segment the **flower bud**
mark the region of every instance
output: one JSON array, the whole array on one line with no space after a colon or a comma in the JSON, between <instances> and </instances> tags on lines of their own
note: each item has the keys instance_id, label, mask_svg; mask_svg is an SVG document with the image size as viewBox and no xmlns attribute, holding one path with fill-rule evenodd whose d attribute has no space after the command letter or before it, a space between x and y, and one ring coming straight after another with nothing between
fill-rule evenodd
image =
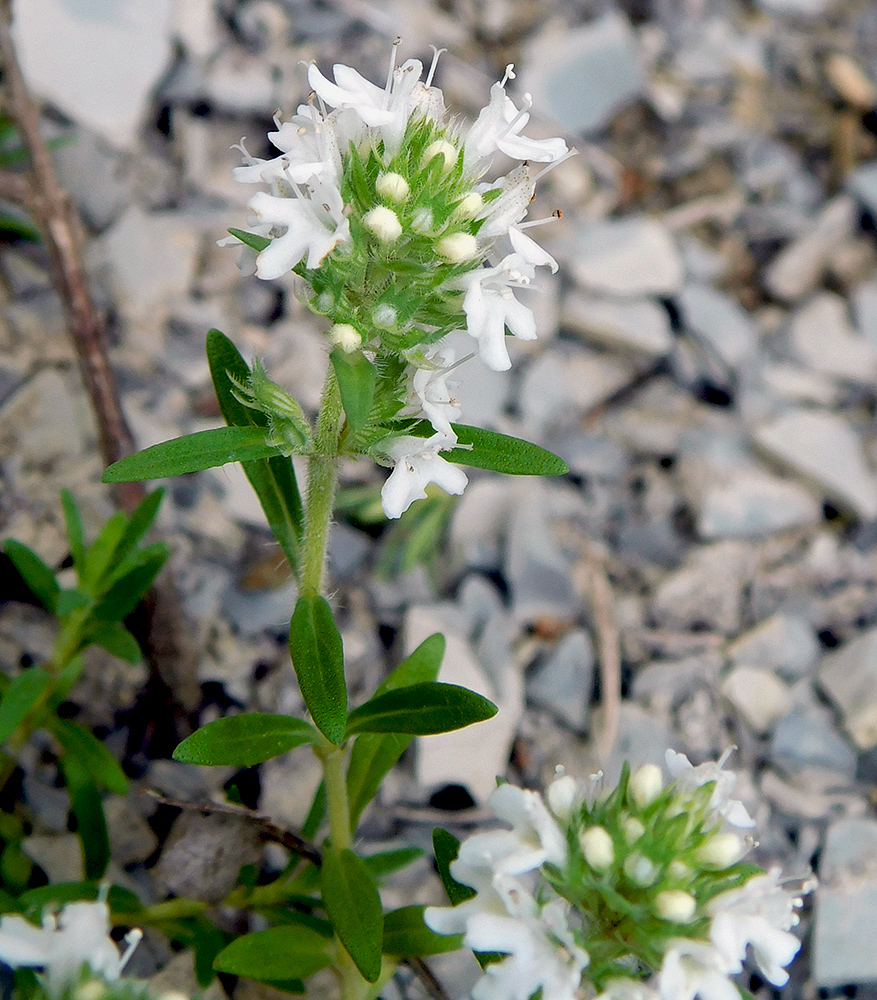
<instances>
[{"instance_id":1,"label":"flower bud","mask_svg":"<svg viewBox=\"0 0 877 1000\"><path fill-rule=\"evenodd\" d=\"M611 866L615 857L613 841L609 834L603 827L595 826L581 832L579 839L583 854L585 859L591 867L597 870L603 870Z\"/></svg>"},{"instance_id":2,"label":"flower bud","mask_svg":"<svg viewBox=\"0 0 877 1000\"><path fill-rule=\"evenodd\" d=\"M471 260L477 256L477 241L471 234L459 232L450 234L441 239L436 246L436 251L440 257L453 264L462 263Z\"/></svg>"},{"instance_id":3,"label":"flower bud","mask_svg":"<svg viewBox=\"0 0 877 1000\"><path fill-rule=\"evenodd\" d=\"M653 764L645 764L638 768L632 775L629 782L629 791L635 805L641 809L652 803L663 791L663 780L660 768Z\"/></svg>"},{"instance_id":4,"label":"flower bud","mask_svg":"<svg viewBox=\"0 0 877 1000\"><path fill-rule=\"evenodd\" d=\"M339 323L334 325L329 332L328 337L330 343L341 348L346 353L351 353L359 349L362 344L362 337L358 331L350 324Z\"/></svg>"},{"instance_id":5,"label":"flower bud","mask_svg":"<svg viewBox=\"0 0 877 1000\"><path fill-rule=\"evenodd\" d=\"M457 205L455 212L458 218L469 219L475 218L484 206L484 200L480 193L473 191L466 195Z\"/></svg>"},{"instance_id":6,"label":"flower bud","mask_svg":"<svg viewBox=\"0 0 877 1000\"><path fill-rule=\"evenodd\" d=\"M675 859L668 865L668 873L672 879L682 882L689 881L693 876L693 870L686 864L679 859Z\"/></svg>"},{"instance_id":7,"label":"flower bud","mask_svg":"<svg viewBox=\"0 0 877 1000\"><path fill-rule=\"evenodd\" d=\"M645 833L645 826L641 821L634 817L626 817L622 822L625 838L629 844L633 844L637 840Z\"/></svg>"},{"instance_id":8,"label":"flower bud","mask_svg":"<svg viewBox=\"0 0 877 1000\"><path fill-rule=\"evenodd\" d=\"M439 139L430 144L424 152L422 161L424 165L429 164L436 156L442 156L444 160L443 169L445 172L451 168L457 160L458 152L455 146L446 140Z\"/></svg>"},{"instance_id":9,"label":"flower bud","mask_svg":"<svg viewBox=\"0 0 877 1000\"><path fill-rule=\"evenodd\" d=\"M391 329L396 325L397 319L397 310L391 305L387 303L379 303L374 309L372 313L372 321L377 328L382 329Z\"/></svg>"},{"instance_id":10,"label":"flower bud","mask_svg":"<svg viewBox=\"0 0 877 1000\"><path fill-rule=\"evenodd\" d=\"M696 852L697 859L705 866L721 870L729 867L741 859L746 851L746 846L742 839L735 833L729 831L714 834L707 839Z\"/></svg>"},{"instance_id":11,"label":"flower bud","mask_svg":"<svg viewBox=\"0 0 877 1000\"><path fill-rule=\"evenodd\" d=\"M655 909L658 916L668 922L684 924L691 922L695 915L697 907L696 899L690 894L681 890L672 889L660 892L655 898Z\"/></svg>"},{"instance_id":12,"label":"flower bud","mask_svg":"<svg viewBox=\"0 0 877 1000\"><path fill-rule=\"evenodd\" d=\"M312 306L317 313L325 315L329 314L335 306L335 297L330 291L322 291L313 301Z\"/></svg>"},{"instance_id":13,"label":"flower bud","mask_svg":"<svg viewBox=\"0 0 877 1000\"><path fill-rule=\"evenodd\" d=\"M378 237L381 242L390 243L398 239L402 232L402 227L397 215L393 210L385 206L377 206L363 216L363 224Z\"/></svg>"},{"instance_id":14,"label":"flower bud","mask_svg":"<svg viewBox=\"0 0 877 1000\"><path fill-rule=\"evenodd\" d=\"M558 819L568 822L578 802L579 794L576 780L567 774L554 780L548 787L546 793L547 802L550 809Z\"/></svg>"},{"instance_id":15,"label":"flower bud","mask_svg":"<svg viewBox=\"0 0 877 1000\"><path fill-rule=\"evenodd\" d=\"M89 979L79 985L75 992L75 1000L101 1000L107 995L109 991L106 983L101 980L96 979Z\"/></svg>"},{"instance_id":16,"label":"flower bud","mask_svg":"<svg viewBox=\"0 0 877 1000\"><path fill-rule=\"evenodd\" d=\"M624 872L630 880L640 887L646 887L653 884L657 876L657 870L653 862L642 854L636 853L627 857L623 866Z\"/></svg>"},{"instance_id":17,"label":"flower bud","mask_svg":"<svg viewBox=\"0 0 877 1000\"><path fill-rule=\"evenodd\" d=\"M377 193L381 196L399 204L403 203L409 197L410 189L408 182L401 174L394 172L382 172L378 177L375 185Z\"/></svg>"}]
</instances>

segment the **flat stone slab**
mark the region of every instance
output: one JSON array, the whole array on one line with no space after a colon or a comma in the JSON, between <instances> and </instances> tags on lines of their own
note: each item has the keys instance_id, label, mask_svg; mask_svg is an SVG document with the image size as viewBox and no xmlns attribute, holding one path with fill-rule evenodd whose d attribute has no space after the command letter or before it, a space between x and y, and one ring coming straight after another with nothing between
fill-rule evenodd
<instances>
[{"instance_id":1,"label":"flat stone slab","mask_svg":"<svg viewBox=\"0 0 877 1000\"><path fill-rule=\"evenodd\" d=\"M877 629L872 629L824 656L819 663L818 672L819 683L842 711L844 727L861 750L869 750L877 745Z\"/></svg>"}]
</instances>

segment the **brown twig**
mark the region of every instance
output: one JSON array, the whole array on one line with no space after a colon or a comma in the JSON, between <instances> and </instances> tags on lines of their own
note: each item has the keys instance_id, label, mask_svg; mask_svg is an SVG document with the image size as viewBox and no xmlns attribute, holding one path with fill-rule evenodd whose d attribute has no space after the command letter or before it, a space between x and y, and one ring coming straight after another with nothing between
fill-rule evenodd
<instances>
[{"instance_id":1,"label":"brown twig","mask_svg":"<svg viewBox=\"0 0 877 1000\"><path fill-rule=\"evenodd\" d=\"M438 979L424 960L416 957L410 957L403 960L403 964L409 967L424 987L426 991L433 1000L450 1000L449 996Z\"/></svg>"},{"instance_id":2,"label":"brown twig","mask_svg":"<svg viewBox=\"0 0 877 1000\"><path fill-rule=\"evenodd\" d=\"M206 814L218 814L241 817L258 826L262 839L281 844L293 853L319 867L322 863L322 854L317 847L290 831L255 811L242 806L229 803L193 802L168 797L153 789L144 789L143 793L163 804L186 810L197 811Z\"/></svg>"},{"instance_id":3,"label":"brown twig","mask_svg":"<svg viewBox=\"0 0 877 1000\"><path fill-rule=\"evenodd\" d=\"M83 259L84 234L82 224L69 196L59 184L49 152L40 130L40 110L29 94L18 64L11 37L11 12L8 0L0 3L0 63L4 107L15 126L28 153L30 176L6 172L0 175L0 197L24 206L43 236L49 258L54 284L60 296L84 381L95 413L101 454L108 465L132 451L132 440L121 409L114 375L107 358L105 327L90 294ZM118 484L116 494L119 505L130 512L145 496L141 483Z\"/></svg>"}]
</instances>

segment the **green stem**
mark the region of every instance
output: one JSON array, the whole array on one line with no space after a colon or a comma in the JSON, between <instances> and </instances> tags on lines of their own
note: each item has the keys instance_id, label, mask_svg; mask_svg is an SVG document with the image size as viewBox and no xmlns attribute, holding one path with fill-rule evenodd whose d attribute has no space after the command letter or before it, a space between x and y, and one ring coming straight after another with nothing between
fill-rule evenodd
<instances>
[{"instance_id":1,"label":"green stem","mask_svg":"<svg viewBox=\"0 0 877 1000\"><path fill-rule=\"evenodd\" d=\"M323 767L331 841L333 847L339 851L351 846L352 840L349 802L346 783L346 753L340 748L330 745L331 749L317 752Z\"/></svg>"}]
</instances>

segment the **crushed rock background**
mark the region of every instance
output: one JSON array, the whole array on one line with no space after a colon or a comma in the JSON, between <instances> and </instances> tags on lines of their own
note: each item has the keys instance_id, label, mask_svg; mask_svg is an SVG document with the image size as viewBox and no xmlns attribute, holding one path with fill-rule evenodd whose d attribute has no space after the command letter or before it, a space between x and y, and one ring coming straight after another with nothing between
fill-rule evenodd
<instances>
[{"instance_id":1,"label":"crushed rock background","mask_svg":"<svg viewBox=\"0 0 877 1000\"><path fill-rule=\"evenodd\" d=\"M606 721L601 642L617 626L623 658L617 741L603 768L612 781L623 759L660 762L668 745L701 762L737 745L738 792L758 822L756 860L801 877L814 865L822 883L802 924L806 944L783 991L749 983L756 996L877 998L877 817L877 242L877 7L868 0L441 0L337 0L164 0L146 5L110 0L92 8L65 0L16 0L16 32L26 76L45 101L57 166L92 234L89 256L95 292L110 319L112 357L138 447L219 424L202 344L215 325L313 410L327 360L319 324L297 300L293 282L239 277L232 252L215 246L228 226L244 226L251 188L231 181L238 140L263 156L274 109L288 116L307 95L302 61L343 62L382 82L392 37L402 34L401 56L431 59L430 45L445 47L436 78L450 108L473 118L508 62L516 63L515 96L534 95L532 135L563 134L581 153L544 178L531 219L562 209L564 218L538 235L562 266L530 295L541 339L512 345L514 370L498 374L472 363L460 371L464 420L528 438L563 455L572 472L562 480L504 480L475 472L461 501L435 505L446 528L428 565L375 577L375 567L397 564L400 534L363 526L368 506L349 492L351 516L337 525L331 552L332 586L355 692L366 693L403 654L436 629L449 638L442 678L481 690L501 706L496 721L457 734L423 740L386 783L363 828L369 846L427 842L436 822L463 833L482 820L496 773L538 787L561 765L582 776L595 770ZM159 522L197 649L202 722L237 709L301 710L284 643L293 595L248 484L236 466L171 481ZM57 490L72 489L93 531L110 512L90 413L40 247L8 246L0 253L0 534L32 545L54 566L66 558ZM176 820L150 799L110 800L114 879L151 899L197 886L221 899L223 875L254 857L244 830L214 817ZM137 787L198 801L219 793L233 771L189 768L166 759L179 735L145 671L95 656L74 696L80 715L126 763ZM23 757L23 793L35 820L27 851L53 881L81 876L81 858L52 778L51 747L36 735ZM238 778L250 805L291 828L300 825L319 772L303 752L276 759ZM12 673L51 650L51 622L8 583L0 607L0 669ZM192 980L187 959L150 934L135 970L181 989ZM440 899L426 861L387 890L388 904ZM459 957L433 963L452 996L462 996L475 971ZM346 486L377 489L383 474L364 463L346 469ZM403 977L385 995L421 995ZM593 581L608 579L610 615ZM240 997L271 992L241 983Z\"/></svg>"}]
</instances>

